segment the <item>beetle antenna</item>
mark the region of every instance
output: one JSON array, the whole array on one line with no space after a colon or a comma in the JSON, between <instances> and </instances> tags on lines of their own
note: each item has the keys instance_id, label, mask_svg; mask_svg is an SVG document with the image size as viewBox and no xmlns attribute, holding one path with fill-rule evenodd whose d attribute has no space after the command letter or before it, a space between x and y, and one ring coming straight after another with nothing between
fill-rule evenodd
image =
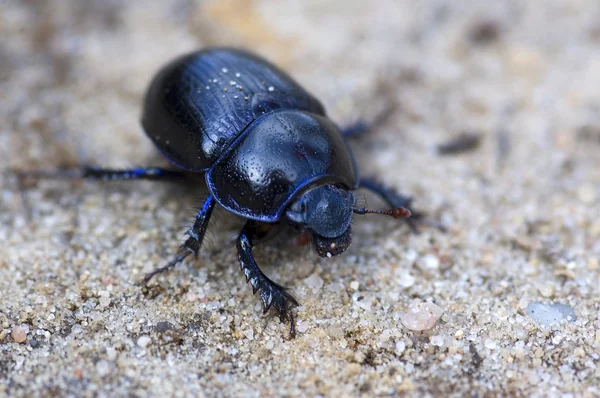
<instances>
[{"instance_id":1,"label":"beetle antenna","mask_svg":"<svg viewBox=\"0 0 600 398\"><path fill-rule=\"evenodd\" d=\"M396 219L403 218L411 217L411 213L409 209L402 207L395 208L387 210L368 209L363 207L361 208L354 208L353 211L354 213L362 215L369 214L378 214L390 216Z\"/></svg>"}]
</instances>

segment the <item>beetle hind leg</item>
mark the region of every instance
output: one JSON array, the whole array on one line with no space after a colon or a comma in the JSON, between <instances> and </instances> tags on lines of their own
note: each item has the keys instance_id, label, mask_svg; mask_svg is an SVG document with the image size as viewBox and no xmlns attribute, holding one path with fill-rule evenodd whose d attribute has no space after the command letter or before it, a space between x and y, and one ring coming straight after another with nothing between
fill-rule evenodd
<instances>
[{"instance_id":1,"label":"beetle hind leg","mask_svg":"<svg viewBox=\"0 0 600 398\"><path fill-rule=\"evenodd\" d=\"M292 309L299 305L295 298L286 292L286 288L272 281L261 271L252 254L252 239L258 236L257 226L255 222L249 221L244 227L238 237L237 242L238 257L241 269L244 273L247 281L252 285L254 294L258 291L263 305L263 313L266 313L272 306L279 312L280 320L283 322L290 320L290 335L295 338L295 321Z\"/></svg>"},{"instance_id":2,"label":"beetle hind leg","mask_svg":"<svg viewBox=\"0 0 600 398\"><path fill-rule=\"evenodd\" d=\"M216 202L213 197L209 195L196 217L196 219L193 225L186 233L188 237L180 249L180 253L172 260L164 266L156 269L146 275L143 280L143 284L147 284L153 277L172 268L183 261L187 257L192 254L197 255L200 248L207 229L210 218Z\"/></svg>"},{"instance_id":3,"label":"beetle hind leg","mask_svg":"<svg viewBox=\"0 0 600 398\"><path fill-rule=\"evenodd\" d=\"M118 180L171 180L183 178L186 172L153 167L124 169L115 169L101 168L87 165L75 168L52 170L19 171L18 174L24 177L46 178L59 179L90 179L111 181Z\"/></svg>"}]
</instances>

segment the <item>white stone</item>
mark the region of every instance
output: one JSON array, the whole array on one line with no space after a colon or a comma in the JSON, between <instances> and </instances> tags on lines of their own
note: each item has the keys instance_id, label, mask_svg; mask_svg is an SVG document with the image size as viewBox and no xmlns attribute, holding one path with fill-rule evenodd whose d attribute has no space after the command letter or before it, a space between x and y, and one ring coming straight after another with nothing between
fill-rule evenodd
<instances>
[{"instance_id":1,"label":"white stone","mask_svg":"<svg viewBox=\"0 0 600 398\"><path fill-rule=\"evenodd\" d=\"M309 323L305 321L298 321L296 328L296 329L299 333L303 333L307 331L309 326Z\"/></svg>"},{"instance_id":2,"label":"white stone","mask_svg":"<svg viewBox=\"0 0 600 398\"><path fill-rule=\"evenodd\" d=\"M537 323L544 326L548 326L561 321L562 320L573 322L577 319L573 308L570 306L562 304L546 304L539 302L530 302L527 307L526 313Z\"/></svg>"},{"instance_id":3,"label":"white stone","mask_svg":"<svg viewBox=\"0 0 600 398\"><path fill-rule=\"evenodd\" d=\"M407 273L403 273L399 279L398 280L399 285L404 288L409 288L413 286L416 280L411 274Z\"/></svg>"},{"instance_id":4,"label":"white stone","mask_svg":"<svg viewBox=\"0 0 600 398\"><path fill-rule=\"evenodd\" d=\"M400 340L396 342L395 347L395 351L397 355L401 355L405 350L406 348L406 344L402 341Z\"/></svg>"},{"instance_id":5,"label":"white stone","mask_svg":"<svg viewBox=\"0 0 600 398\"><path fill-rule=\"evenodd\" d=\"M425 268L429 270L435 270L439 269L440 264L440 260L436 256L431 254L426 254L422 259L422 263L424 267Z\"/></svg>"},{"instance_id":6,"label":"white stone","mask_svg":"<svg viewBox=\"0 0 600 398\"><path fill-rule=\"evenodd\" d=\"M489 338L487 338L484 342L484 346L489 349L492 350L497 348L495 341Z\"/></svg>"},{"instance_id":7,"label":"white stone","mask_svg":"<svg viewBox=\"0 0 600 398\"><path fill-rule=\"evenodd\" d=\"M409 329L415 331L421 331L428 330L434 327L436 323L443 313L443 309L433 303L423 302L416 302L411 304L407 312L401 316L401 320L404 326Z\"/></svg>"},{"instance_id":8,"label":"white stone","mask_svg":"<svg viewBox=\"0 0 600 398\"><path fill-rule=\"evenodd\" d=\"M146 335L143 335L139 337L137 341L137 345L142 348L146 348L151 342L151 338L150 337Z\"/></svg>"},{"instance_id":9,"label":"white stone","mask_svg":"<svg viewBox=\"0 0 600 398\"><path fill-rule=\"evenodd\" d=\"M99 360L96 364L96 370L99 376L103 377L109 374L111 370L111 364L107 361L103 360Z\"/></svg>"},{"instance_id":10,"label":"white stone","mask_svg":"<svg viewBox=\"0 0 600 398\"><path fill-rule=\"evenodd\" d=\"M431 336L430 341L432 345L439 347L443 347L444 345L444 336L442 335L437 335L435 336Z\"/></svg>"},{"instance_id":11,"label":"white stone","mask_svg":"<svg viewBox=\"0 0 600 398\"><path fill-rule=\"evenodd\" d=\"M323 279L317 274L319 273L313 273L303 281L309 287L315 292L319 290L323 287L324 283Z\"/></svg>"},{"instance_id":12,"label":"white stone","mask_svg":"<svg viewBox=\"0 0 600 398\"><path fill-rule=\"evenodd\" d=\"M252 328L249 329L244 331L243 333L247 339L252 340L254 339L254 332Z\"/></svg>"}]
</instances>

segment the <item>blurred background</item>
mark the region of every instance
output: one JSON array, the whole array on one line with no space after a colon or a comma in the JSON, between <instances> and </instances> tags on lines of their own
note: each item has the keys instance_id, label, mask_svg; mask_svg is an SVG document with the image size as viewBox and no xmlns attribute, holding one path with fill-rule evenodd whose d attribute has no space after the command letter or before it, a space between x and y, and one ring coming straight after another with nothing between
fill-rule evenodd
<instances>
[{"instance_id":1,"label":"blurred background","mask_svg":"<svg viewBox=\"0 0 600 398\"><path fill-rule=\"evenodd\" d=\"M86 0L0 0L0 242L0 389L0 394L25 395L42 391L166 395L285 395L502 394L526 395L565 392L594 397L600 381L600 2L593 0L470 1L348 0L306 1L279 0L151 1ZM149 80L162 65L181 53L216 45L242 47L258 53L282 67L323 102L330 116L341 125L387 113L386 121L353 147L364 175L373 175L415 198L415 205L448 227L446 233L426 227L417 235L391 221L372 218L356 220L354 244L345 256L325 261L304 250L260 249L258 255L270 276L290 287L301 302L298 340L288 342L274 316L262 317L248 286L244 286L228 236L236 230L217 227L205 252L159 281L160 289L144 296L135 281L170 256L199 203L196 195L176 186L146 183L109 185L45 181L24 186L7 170L66 167L84 163L115 167L166 165L139 126L142 99ZM433 329L421 332L408 329L399 320L415 300L434 303L445 312ZM557 326L540 325L526 308L536 302L564 304L578 316ZM17 342L11 332L18 326L28 337Z\"/></svg>"}]
</instances>

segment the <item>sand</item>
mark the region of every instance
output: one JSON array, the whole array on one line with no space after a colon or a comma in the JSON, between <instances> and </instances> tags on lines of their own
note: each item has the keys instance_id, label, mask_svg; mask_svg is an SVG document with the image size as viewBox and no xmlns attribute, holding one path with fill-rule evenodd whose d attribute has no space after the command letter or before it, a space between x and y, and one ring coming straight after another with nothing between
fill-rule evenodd
<instances>
[{"instance_id":1,"label":"sand","mask_svg":"<svg viewBox=\"0 0 600 398\"><path fill-rule=\"evenodd\" d=\"M0 1L0 351L0 396L499 396L600 396L600 3L594 0L472 1L202 1L7 1ZM414 197L414 205L447 230L423 225L413 234L405 223L374 216L355 218L353 244L342 256L324 260L289 236L256 248L256 259L270 277L288 287L302 305L296 311L298 337L293 339L273 311L265 315L239 269L233 241L241 222L218 210L202 253L144 288L138 284L145 273L171 259L207 190L200 184L144 182L119 183L18 179L10 170L67 167L85 163L116 167L167 165L140 128L141 101L149 79L160 66L178 54L216 44L250 48L277 63L323 101L332 118L343 125L391 110L386 122L352 145L364 176L371 175ZM441 155L436 148L464 134L477 138L470 151ZM377 209L386 205L368 192L358 196Z\"/></svg>"}]
</instances>

